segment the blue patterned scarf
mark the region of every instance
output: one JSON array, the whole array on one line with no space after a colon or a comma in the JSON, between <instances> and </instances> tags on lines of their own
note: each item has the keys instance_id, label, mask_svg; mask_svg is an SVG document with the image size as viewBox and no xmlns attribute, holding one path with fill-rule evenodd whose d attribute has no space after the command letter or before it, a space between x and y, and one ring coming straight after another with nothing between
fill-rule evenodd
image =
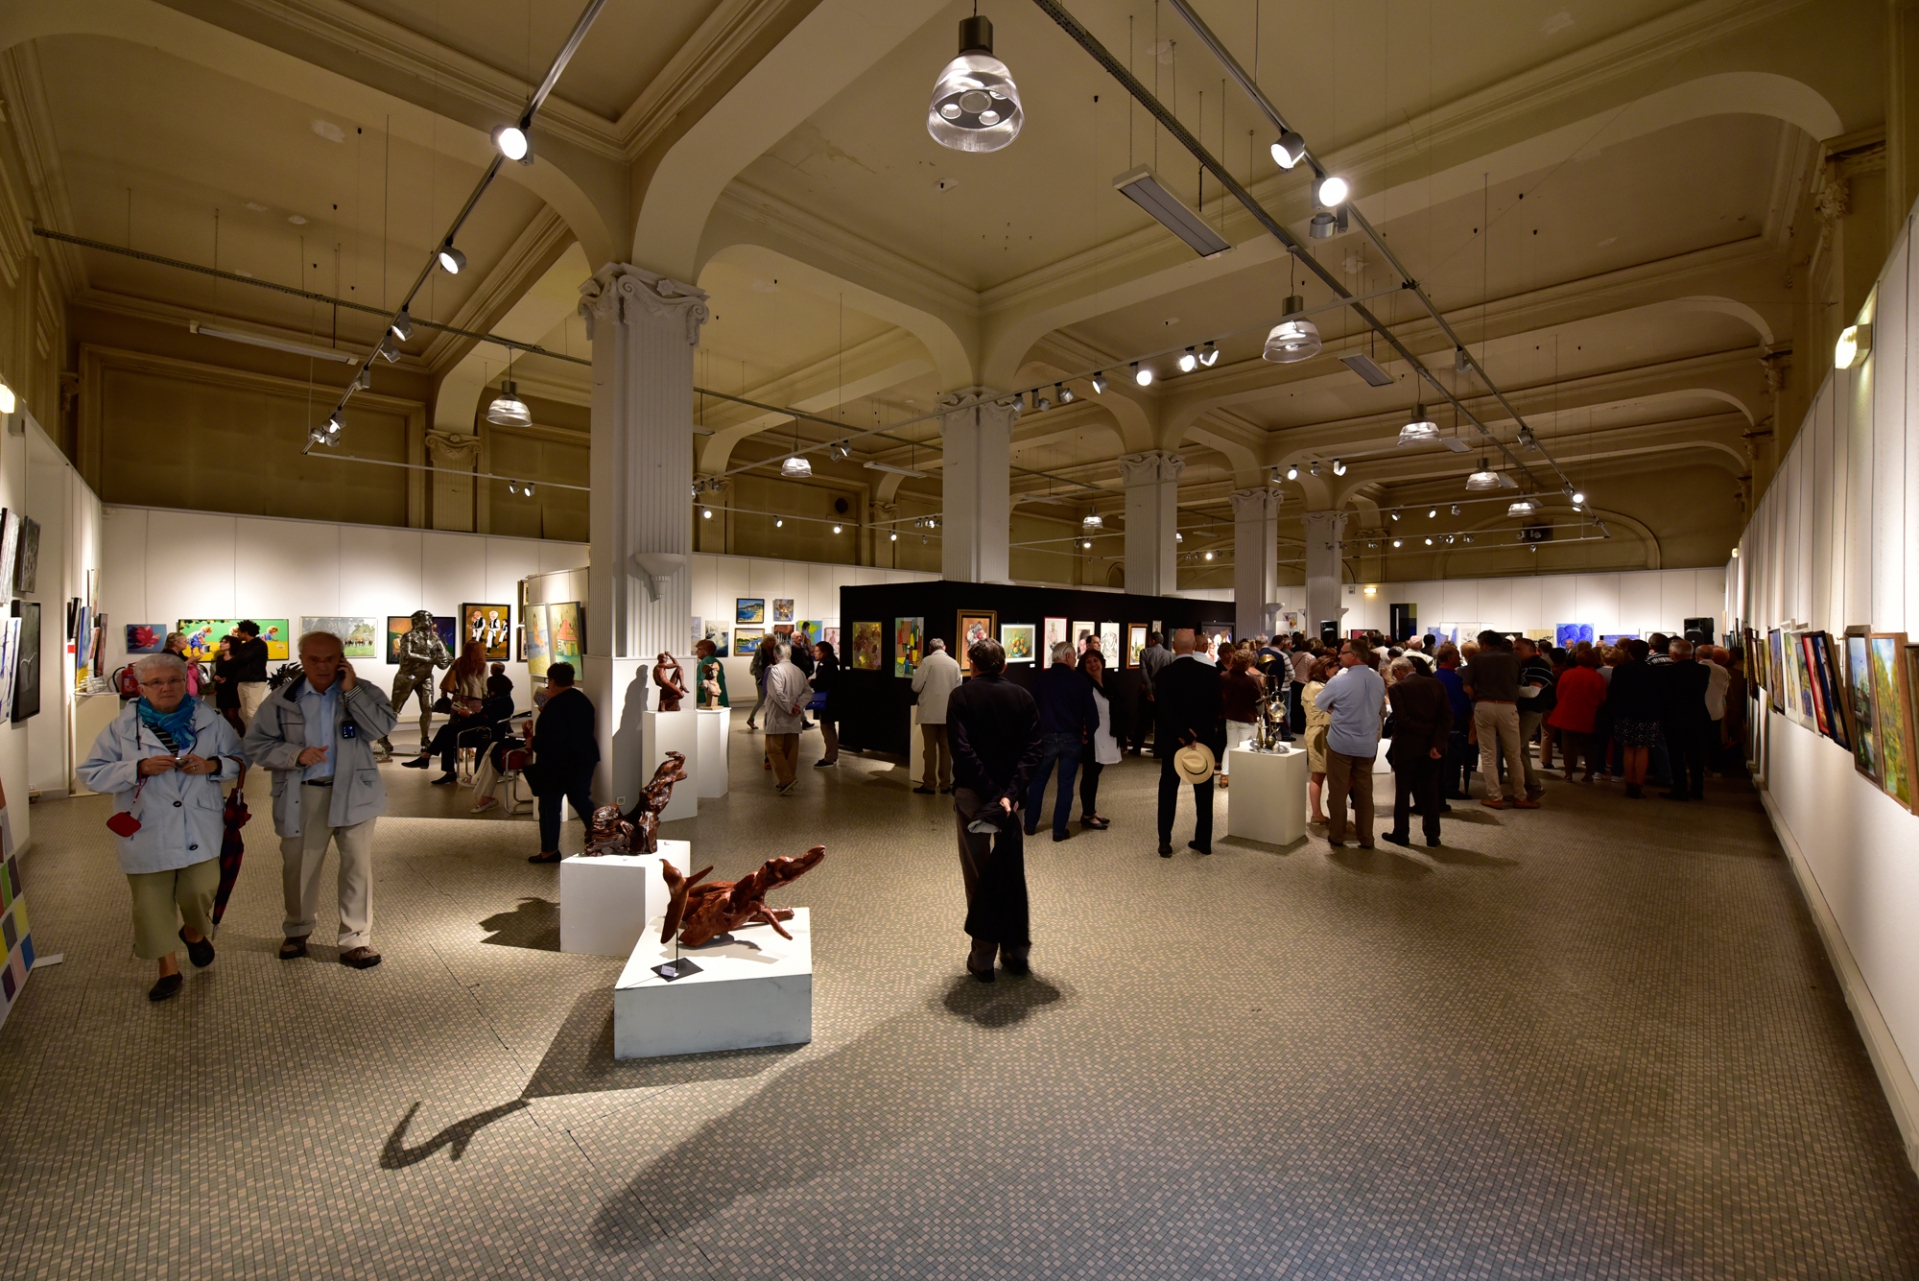
<instances>
[{"instance_id":1,"label":"blue patterned scarf","mask_svg":"<svg viewBox=\"0 0 1919 1281\"><path fill-rule=\"evenodd\" d=\"M197 736L192 726L199 703L191 696L183 698L179 706L170 713L162 713L143 696L137 701L139 721L151 730L178 755L190 752Z\"/></svg>"}]
</instances>

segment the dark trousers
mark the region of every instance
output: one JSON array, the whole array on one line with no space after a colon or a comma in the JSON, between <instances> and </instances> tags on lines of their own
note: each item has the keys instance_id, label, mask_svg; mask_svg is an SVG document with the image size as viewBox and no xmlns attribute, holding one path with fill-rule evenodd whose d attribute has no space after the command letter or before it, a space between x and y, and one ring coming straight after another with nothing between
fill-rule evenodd
<instances>
[{"instance_id":1,"label":"dark trousers","mask_svg":"<svg viewBox=\"0 0 1919 1281\"><path fill-rule=\"evenodd\" d=\"M1053 823L1054 832L1066 832L1072 801L1072 793L1083 745L1078 735L1067 733L1045 733L1043 737L1043 757L1029 789L1026 806L1026 822L1036 829L1042 816L1045 787L1057 761L1059 777Z\"/></svg>"},{"instance_id":2,"label":"dark trousers","mask_svg":"<svg viewBox=\"0 0 1919 1281\"><path fill-rule=\"evenodd\" d=\"M1161 761L1157 815L1159 840L1162 845L1170 845L1179 792L1183 782L1174 766L1173 754L1169 752ZM1196 821L1194 843L1201 849L1210 851L1213 823L1214 780L1209 778L1203 783L1192 785L1196 807Z\"/></svg>"},{"instance_id":3,"label":"dark trousers","mask_svg":"<svg viewBox=\"0 0 1919 1281\"><path fill-rule=\"evenodd\" d=\"M1702 797L1706 770L1708 726L1687 724L1667 726L1665 735L1671 766L1672 789L1678 793L1694 797Z\"/></svg>"},{"instance_id":4,"label":"dark trousers","mask_svg":"<svg viewBox=\"0 0 1919 1281\"><path fill-rule=\"evenodd\" d=\"M1137 697L1132 736L1132 748L1135 754L1142 754L1148 731L1154 720L1154 702L1142 687Z\"/></svg>"},{"instance_id":5,"label":"dark trousers","mask_svg":"<svg viewBox=\"0 0 1919 1281\"><path fill-rule=\"evenodd\" d=\"M538 797L538 817L542 853L558 850L563 813L562 802L570 802L583 824L590 820L593 808L590 792L594 772L590 767L560 785L550 785L546 793Z\"/></svg>"},{"instance_id":6,"label":"dark trousers","mask_svg":"<svg viewBox=\"0 0 1919 1281\"><path fill-rule=\"evenodd\" d=\"M1456 729L1449 732L1449 746L1447 758L1441 765L1440 777L1442 796L1448 799L1463 799L1469 796L1471 776L1477 757L1477 750L1469 741L1469 732L1463 729Z\"/></svg>"},{"instance_id":7,"label":"dark trousers","mask_svg":"<svg viewBox=\"0 0 1919 1281\"><path fill-rule=\"evenodd\" d=\"M457 764L458 750L461 745L460 736L468 731L486 728L485 723L477 721L471 717L454 717L437 730L424 755L438 754L441 758L442 768L445 773L455 773ZM476 735L470 745L483 746L484 742Z\"/></svg>"},{"instance_id":8,"label":"dark trousers","mask_svg":"<svg viewBox=\"0 0 1919 1281\"><path fill-rule=\"evenodd\" d=\"M1291 729L1294 734L1302 734L1305 730L1305 713L1302 700L1303 688L1300 683L1296 682L1290 685L1288 697Z\"/></svg>"},{"instance_id":9,"label":"dark trousers","mask_svg":"<svg viewBox=\"0 0 1919 1281\"><path fill-rule=\"evenodd\" d=\"M995 834L969 832L968 826L979 814L997 811L997 805L987 805L979 794L971 789L955 787L954 794L959 854L968 910L963 929L975 940L974 961L990 966L995 947L999 953L1023 960L1030 946L1030 914L1024 869L1022 820L1018 812L1008 815Z\"/></svg>"},{"instance_id":10,"label":"dark trousers","mask_svg":"<svg viewBox=\"0 0 1919 1281\"><path fill-rule=\"evenodd\" d=\"M1095 760L1088 759L1081 762L1080 789L1081 815L1093 815L1097 813L1097 799L1100 775L1105 765Z\"/></svg>"},{"instance_id":11,"label":"dark trousers","mask_svg":"<svg viewBox=\"0 0 1919 1281\"><path fill-rule=\"evenodd\" d=\"M1410 812L1416 808L1422 820L1423 835L1430 842L1438 842L1441 833L1439 784L1442 761L1433 760L1427 752L1409 748L1403 751L1396 747L1388 751L1394 774L1395 788L1392 830L1396 836L1407 837L1410 833Z\"/></svg>"}]
</instances>

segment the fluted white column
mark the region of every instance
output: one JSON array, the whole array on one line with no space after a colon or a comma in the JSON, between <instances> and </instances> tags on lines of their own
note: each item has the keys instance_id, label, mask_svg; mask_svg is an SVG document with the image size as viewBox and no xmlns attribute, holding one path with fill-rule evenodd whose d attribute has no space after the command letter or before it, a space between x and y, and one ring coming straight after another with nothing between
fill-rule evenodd
<instances>
[{"instance_id":1,"label":"fluted white column","mask_svg":"<svg viewBox=\"0 0 1919 1281\"><path fill-rule=\"evenodd\" d=\"M1323 621L1332 620L1337 624L1344 612L1342 591L1343 535L1348 513L1341 511L1317 511L1304 513L1306 575L1307 625L1311 632L1317 633Z\"/></svg>"},{"instance_id":2,"label":"fluted white column","mask_svg":"<svg viewBox=\"0 0 1919 1281\"><path fill-rule=\"evenodd\" d=\"M1009 583L1010 483L1010 436L1019 410L996 402L996 393L982 387L942 395L942 576L945 580L988 583Z\"/></svg>"},{"instance_id":3,"label":"fluted white column","mask_svg":"<svg viewBox=\"0 0 1919 1281\"><path fill-rule=\"evenodd\" d=\"M1265 486L1235 492L1230 496L1235 519L1234 581L1235 599L1235 634L1238 639L1271 630L1269 606L1278 604L1277 523L1281 497L1278 491Z\"/></svg>"},{"instance_id":4,"label":"fluted white column","mask_svg":"<svg viewBox=\"0 0 1919 1281\"><path fill-rule=\"evenodd\" d=\"M1184 458L1162 449L1122 456L1120 463L1125 495L1125 584L1127 593L1165 596L1177 589L1177 483L1184 467Z\"/></svg>"}]
</instances>

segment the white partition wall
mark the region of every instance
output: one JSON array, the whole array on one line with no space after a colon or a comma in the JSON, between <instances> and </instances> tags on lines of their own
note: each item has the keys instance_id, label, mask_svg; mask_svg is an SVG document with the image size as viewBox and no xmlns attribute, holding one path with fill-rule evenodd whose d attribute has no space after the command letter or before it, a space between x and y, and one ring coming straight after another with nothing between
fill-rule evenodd
<instances>
[{"instance_id":1,"label":"white partition wall","mask_svg":"<svg viewBox=\"0 0 1919 1281\"><path fill-rule=\"evenodd\" d=\"M1388 629L1391 603L1413 603L1422 627L1447 623L1473 623L1499 630L1537 630L1569 623L1591 624L1597 633L1678 632L1686 618L1711 616L1720 632L1726 629L1726 570L1722 567L1349 584L1344 587L1342 629Z\"/></svg>"},{"instance_id":2,"label":"white partition wall","mask_svg":"<svg viewBox=\"0 0 1919 1281\"><path fill-rule=\"evenodd\" d=\"M1759 632L1786 624L1841 635L1848 626L1867 626L1878 632L1919 632L1919 438L1912 425L1919 403L1919 360L1912 359L1910 218L1860 319L1873 324L1871 354L1828 378L1742 538L1727 592L1728 606ZM1919 1097L1911 1067L1919 1058L1919 863L1919 820L1854 768L1852 754L1793 719L1768 712L1759 741L1768 808L1789 853L1907 1142L1909 1157L1919 1166Z\"/></svg>"}]
</instances>

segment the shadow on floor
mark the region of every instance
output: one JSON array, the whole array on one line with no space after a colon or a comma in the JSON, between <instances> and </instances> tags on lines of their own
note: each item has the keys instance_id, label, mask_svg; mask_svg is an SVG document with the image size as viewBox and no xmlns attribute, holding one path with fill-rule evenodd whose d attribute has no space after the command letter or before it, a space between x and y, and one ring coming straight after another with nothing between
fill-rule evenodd
<instances>
[{"instance_id":1,"label":"shadow on floor","mask_svg":"<svg viewBox=\"0 0 1919 1281\"><path fill-rule=\"evenodd\" d=\"M528 1099L738 1079L759 1075L800 1050L801 1046L778 1046L703 1054L631 1060L614 1059L612 996L611 989L600 989L581 994L522 1092L522 1100Z\"/></svg>"},{"instance_id":2,"label":"shadow on floor","mask_svg":"<svg viewBox=\"0 0 1919 1281\"><path fill-rule=\"evenodd\" d=\"M405 1143L406 1131L423 1103L415 1102L408 1110L386 1141L379 1159L380 1168L390 1170L403 1169L425 1160L444 1147L451 1147L449 1160L458 1161L475 1135L488 1124L527 1107L527 1100L520 1098L473 1115L445 1128L426 1142L409 1148Z\"/></svg>"},{"instance_id":3,"label":"shadow on floor","mask_svg":"<svg viewBox=\"0 0 1919 1281\"><path fill-rule=\"evenodd\" d=\"M1422 847L1423 854L1435 861L1447 865L1473 867L1515 867L1520 865L1520 860L1442 844L1438 847Z\"/></svg>"},{"instance_id":4,"label":"shadow on floor","mask_svg":"<svg viewBox=\"0 0 1919 1281\"><path fill-rule=\"evenodd\" d=\"M1380 848L1368 849L1343 847L1329 850L1329 858L1335 864L1349 871L1365 875L1395 879L1412 880L1431 875L1434 869L1414 858L1401 856L1395 852Z\"/></svg>"},{"instance_id":5,"label":"shadow on floor","mask_svg":"<svg viewBox=\"0 0 1919 1281\"><path fill-rule=\"evenodd\" d=\"M1056 986L1038 975L1013 979L1002 972L994 983L984 984L969 976L955 976L940 1002L945 1010L987 1029L999 1029L1019 1024L1046 1007L1062 1000L1065 994Z\"/></svg>"},{"instance_id":6,"label":"shadow on floor","mask_svg":"<svg viewBox=\"0 0 1919 1281\"><path fill-rule=\"evenodd\" d=\"M560 909L558 903L535 897L524 897L513 911L494 914L477 923L489 935L481 941L487 944L555 952L560 951Z\"/></svg>"},{"instance_id":7,"label":"shadow on floor","mask_svg":"<svg viewBox=\"0 0 1919 1281\"><path fill-rule=\"evenodd\" d=\"M1310 840L1310 836L1303 836L1289 843L1279 844L1264 842L1245 837L1229 837L1218 838L1218 844L1227 848L1245 849L1249 852L1271 853L1281 855L1287 855L1306 847Z\"/></svg>"}]
</instances>

